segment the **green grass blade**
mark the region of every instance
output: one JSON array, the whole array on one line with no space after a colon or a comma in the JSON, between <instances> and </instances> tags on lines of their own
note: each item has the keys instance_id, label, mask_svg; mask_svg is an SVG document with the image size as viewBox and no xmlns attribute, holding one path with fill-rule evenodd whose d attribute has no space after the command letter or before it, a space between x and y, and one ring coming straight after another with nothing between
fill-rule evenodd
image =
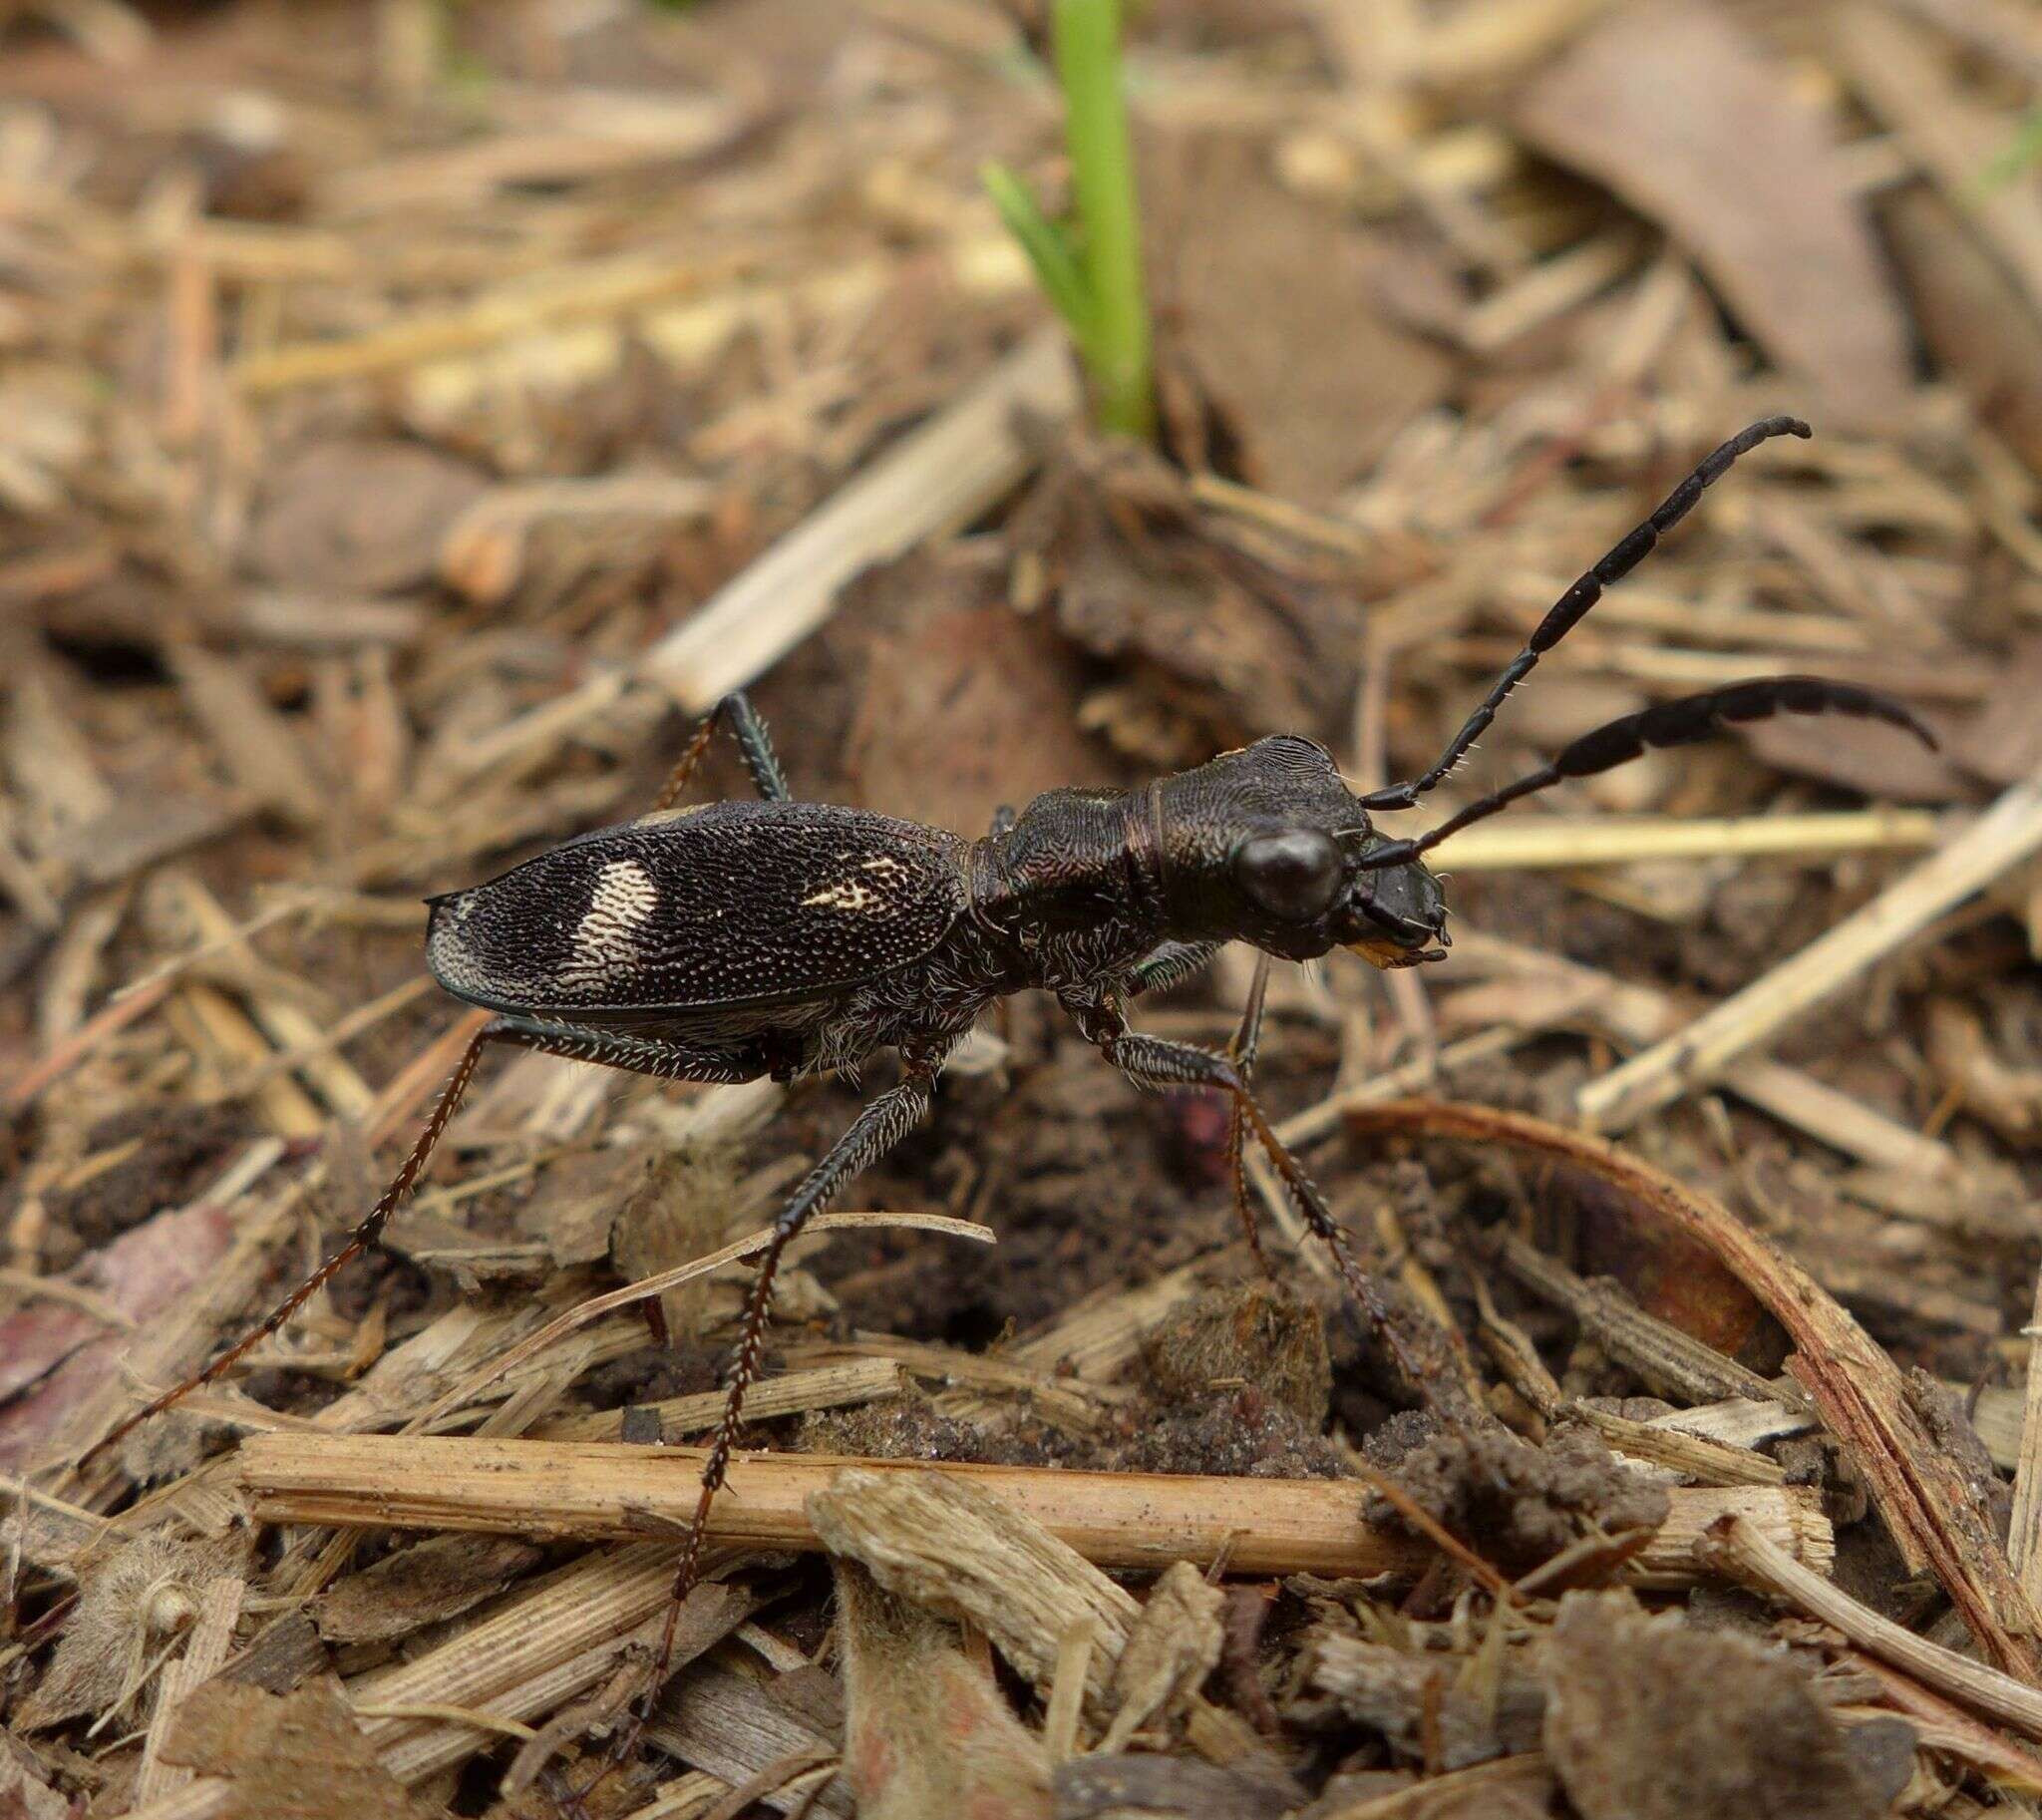
<instances>
[{"instance_id":1,"label":"green grass blade","mask_svg":"<svg viewBox=\"0 0 2042 1820\"><path fill-rule=\"evenodd\" d=\"M1066 323L1082 351L1090 349L1094 315L1083 271L1066 232L1043 214L1030 190L1008 167L991 161L981 168L981 181L1002 219L1027 254L1045 294Z\"/></svg>"}]
</instances>

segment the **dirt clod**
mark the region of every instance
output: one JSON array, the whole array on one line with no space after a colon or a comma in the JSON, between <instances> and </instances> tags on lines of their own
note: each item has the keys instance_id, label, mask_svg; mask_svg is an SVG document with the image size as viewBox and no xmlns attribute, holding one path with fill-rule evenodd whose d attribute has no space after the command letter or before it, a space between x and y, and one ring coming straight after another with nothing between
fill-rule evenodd
<instances>
[{"instance_id":1,"label":"dirt clod","mask_svg":"<svg viewBox=\"0 0 2042 1820\"><path fill-rule=\"evenodd\" d=\"M1547 1692L1544 1746L1572 1805L1585 1820L1872 1820L1886 1809L1861 1776L1837 1724L1813 1696L1805 1673L1780 1653L1728 1632L1697 1632L1675 1613L1648 1618L1627 1594L1567 1594L1540 1659L1539 1674Z\"/></svg>"},{"instance_id":2,"label":"dirt clod","mask_svg":"<svg viewBox=\"0 0 2042 1820\"><path fill-rule=\"evenodd\" d=\"M1561 1427L1539 1447L1498 1428L1473 1434L1443 1433L1422 1444L1392 1469L1399 1482L1423 1508L1508 1574L1522 1574L1549 1559L1593 1529L1606 1534L1658 1527L1670 1509L1664 1488L1620 1464L1599 1439L1584 1429ZM1385 1522L1401 1521L1387 1499L1371 1500L1371 1515Z\"/></svg>"},{"instance_id":3,"label":"dirt clod","mask_svg":"<svg viewBox=\"0 0 2042 1820\"><path fill-rule=\"evenodd\" d=\"M1307 1428L1315 1431L1326 1420L1332 1376L1323 1318L1316 1307L1270 1284L1256 1283L1201 1294L1142 1338L1143 1359L1161 1395L1192 1401L1208 1397L1215 1388L1247 1383L1298 1417Z\"/></svg>"}]
</instances>

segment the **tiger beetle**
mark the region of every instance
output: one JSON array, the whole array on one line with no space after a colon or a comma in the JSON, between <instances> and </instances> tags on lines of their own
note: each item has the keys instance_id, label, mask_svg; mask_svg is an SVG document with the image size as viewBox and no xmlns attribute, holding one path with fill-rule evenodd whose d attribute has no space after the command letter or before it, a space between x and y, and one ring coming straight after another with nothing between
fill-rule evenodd
<instances>
[{"instance_id":1,"label":"tiger beetle","mask_svg":"<svg viewBox=\"0 0 2042 1820\"><path fill-rule=\"evenodd\" d=\"M1516 686L1742 455L1773 436L1811 434L1802 421L1775 416L1723 444L1559 598L1432 766L1417 778L1357 796L1316 741L1277 734L1137 790L1065 787L1042 795L976 840L869 811L794 800L761 720L743 694L730 695L701 723L649 815L582 836L475 888L432 899L425 950L432 975L456 997L493 1014L469 1044L402 1168L342 1249L217 1360L120 1425L103 1446L226 1370L379 1236L433 1153L488 1045L502 1043L661 1078L724 1084L850 1067L881 1047L898 1051L902 1076L868 1102L781 1208L750 1288L727 1395L682 1550L655 1685L670 1656L679 1600L695 1585L708 1515L737 1437L745 1393L758 1375L775 1271L788 1245L846 1183L882 1157L927 1113L939 1069L991 1001L1026 988L1047 989L1108 1060L1141 1087L1214 1089L1230 1098L1236 1202L1256 1243L1240 1165L1248 1129L1406 1377L1425 1384L1318 1189L1278 1138L1248 1086L1269 957L1306 961L1342 946L1387 969L1445 958L1447 905L1424 856L1451 835L1535 792L1775 714L1840 713L1883 721L1936 743L1902 705L1853 684L1805 676L1761 677L1632 712L1576 739L1549 762L1413 838L1378 831L1375 816L1413 808L1455 770ZM1261 950L1246 1016L1225 1053L1130 1030L1128 1001L1191 976L1233 939ZM675 806L719 724L730 733L761 800Z\"/></svg>"}]
</instances>

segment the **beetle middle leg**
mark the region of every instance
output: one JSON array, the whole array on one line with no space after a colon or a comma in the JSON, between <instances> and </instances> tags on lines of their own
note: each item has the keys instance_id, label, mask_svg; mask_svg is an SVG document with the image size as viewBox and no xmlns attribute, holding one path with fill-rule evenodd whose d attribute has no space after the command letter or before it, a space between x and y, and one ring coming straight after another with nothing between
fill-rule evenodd
<instances>
[{"instance_id":1,"label":"beetle middle leg","mask_svg":"<svg viewBox=\"0 0 2042 1820\"><path fill-rule=\"evenodd\" d=\"M735 1363L724 1406L703 1472L699 1499L685 1536L654 1670L655 1690L672 1653L681 1604L696 1585L709 1515L716 1492L721 1488L740 1427L744 1397L759 1373L774 1279L784 1252L812 1216L826 1207L846 1182L881 1159L928 1113L942 1051L902 1052L906 1070L901 1080L872 1099L806 1176L776 1217L768 1244L759 1259L744 1309Z\"/></svg>"},{"instance_id":2,"label":"beetle middle leg","mask_svg":"<svg viewBox=\"0 0 2042 1820\"><path fill-rule=\"evenodd\" d=\"M671 808L687 785L720 723L728 728L749 775L763 800L777 802L792 801L792 792L772 746L766 724L742 690L726 695L702 720L674 766L653 805L653 814Z\"/></svg>"},{"instance_id":3,"label":"beetle middle leg","mask_svg":"<svg viewBox=\"0 0 2042 1820\"><path fill-rule=\"evenodd\" d=\"M1088 1040L1137 1085L1159 1089L1201 1087L1226 1092L1263 1149L1311 1229L1327 1247L1345 1283L1409 1383L1437 1407L1432 1378L1422 1370L1398 1331L1376 1284L1359 1265L1346 1234L1333 1217L1318 1188L1276 1134L1233 1057L1186 1043L1131 1031L1117 1004L1072 998L1062 1001Z\"/></svg>"}]
</instances>

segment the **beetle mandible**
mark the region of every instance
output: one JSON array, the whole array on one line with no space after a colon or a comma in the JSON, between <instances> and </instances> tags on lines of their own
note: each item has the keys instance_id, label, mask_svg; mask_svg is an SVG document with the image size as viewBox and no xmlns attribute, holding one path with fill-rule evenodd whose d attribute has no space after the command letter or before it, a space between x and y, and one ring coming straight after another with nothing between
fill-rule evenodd
<instances>
[{"instance_id":1,"label":"beetle mandible","mask_svg":"<svg viewBox=\"0 0 2042 1820\"><path fill-rule=\"evenodd\" d=\"M1386 968L1444 958L1446 904L1424 855L1452 834L1537 791L1774 714L1835 712L1879 719L1936 742L1903 706L1856 685L1800 675L1757 678L1630 713L1574 741L1549 762L1412 839L1380 833L1375 816L1414 807L1465 758L1510 692L1747 450L1808 425L1779 416L1755 424L1711 453L1650 515L1564 592L1436 761L1419 778L1357 796L1319 743L1279 734L1136 790L1073 788L1048 792L977 840L872 812L793 800L762 721L740 693L705 718L648 816L572 840L485 884L431 901L426 960L447 991L494 1014L470 1043L398 1175L339 1252L214 1363L120 1424L103 1446L229 1367L379 1236L431 1156L488 1045L500 1042L657 1077L726 1084L850 1066L882 1047L898 1051L902 1077L870 1100L780 1209L750 1288L728 1392L677 1573L677 1600L695 1581L705 1528L759 1364L775 1270L787 1245L846 1182L885 1154L927 1111L941 1065L993 999L1027 988L1047 989L1108 1060L1145 1088L1214 1088L1231 1098L1238 1196L1240 1132L1250 1130L1407 1376L1424 1385L1312 1180L1277 1138L1248 1085L1261 978L1233 1050L1223 1053L1131 1030L1128 1001L1196 972L1228 940L1246 940L1265 956L1304 961L1343 946ZM733 736L760 798L681 810L676 802L719 723Z\"/></svg>"}]
</instances>

